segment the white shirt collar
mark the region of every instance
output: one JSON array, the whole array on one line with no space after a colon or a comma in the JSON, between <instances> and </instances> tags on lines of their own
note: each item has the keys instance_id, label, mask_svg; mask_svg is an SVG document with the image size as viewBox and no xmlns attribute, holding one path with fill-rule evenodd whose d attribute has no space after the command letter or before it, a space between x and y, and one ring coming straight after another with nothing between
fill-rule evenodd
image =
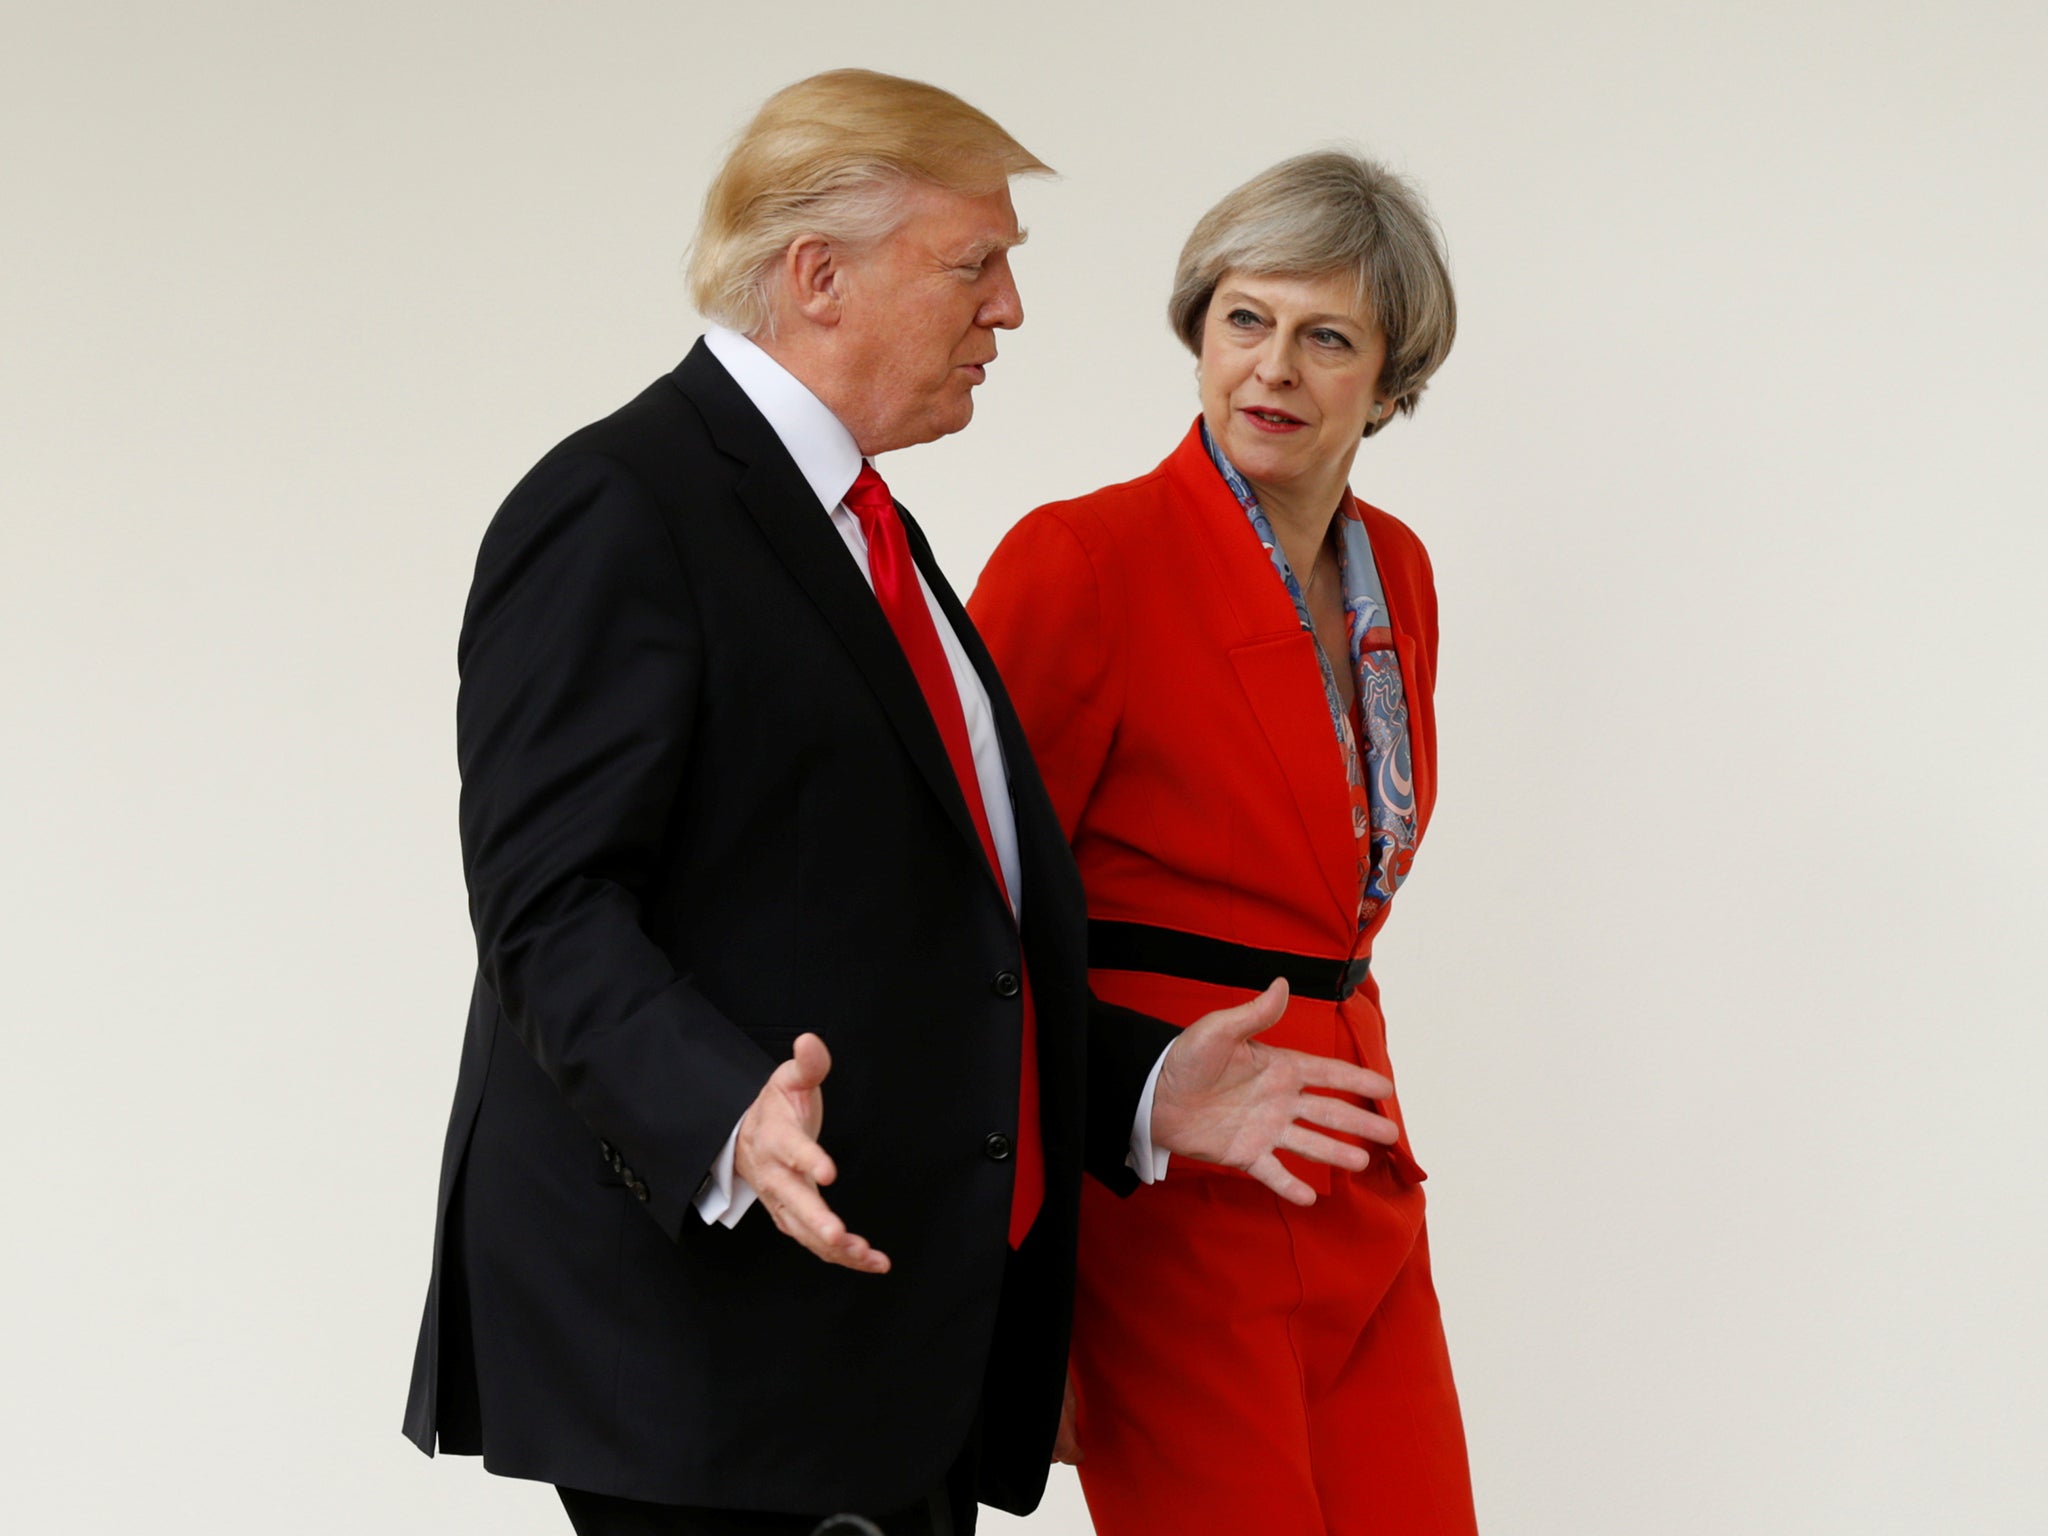
<instances>
[{"instance_id":1,"label":"white shirt collar","mask_svg":"<svg viewBox=\"0 0 2048 1536\"><path fill-rule=\"evenodd\" d=\"M850 432L813 392L753 341L727 328L712 325L704 333L705 344L771 426L827 513L839 506L860 471L863 459Z\"/></svg>"}]
</instances>

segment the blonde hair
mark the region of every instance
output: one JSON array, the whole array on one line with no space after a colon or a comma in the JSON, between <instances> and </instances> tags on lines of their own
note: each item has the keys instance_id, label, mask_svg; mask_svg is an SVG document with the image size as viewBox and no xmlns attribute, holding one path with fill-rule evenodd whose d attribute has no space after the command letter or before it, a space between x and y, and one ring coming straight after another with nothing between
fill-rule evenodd
<instances>
[{"instance_id":1,"label":"blonde hair","mask_svg":"<svg viewBox=\"0 0 2048 1536\"><path fill-rule=\"evenodd\" d=\"M810 234L857 249L889 236L903 221L903 192L917 181L973 197L995 192L1016 175L1051 171L986 114L936 86L868 70L844 69L819 74L785 88L769 98L738 138L706 195L703 214L687 263L692 298L702 316L747 335L767 327L776 261L794 240Z\"/></svg>"},{"instance_id":2,"label":"blonde hair","mask_svg":"<svg viewBox=\"0 0 2048 1536\"><path fill-rule=\"evenodd\" d=\"M1350 272L1386 340L1386 358L1378 384L1400 413L1412 414L1430 378L1448 355L1456 333L1456 303L1440 228L1415 186L1375 161L1344 151L1319 151L1284 160L1229 193L1201 218L1181 251L1167 313L1174 331L1198 358L1209 303L1224 274L1313 277L1333 272Z\"/></svg>"}]
</instances>

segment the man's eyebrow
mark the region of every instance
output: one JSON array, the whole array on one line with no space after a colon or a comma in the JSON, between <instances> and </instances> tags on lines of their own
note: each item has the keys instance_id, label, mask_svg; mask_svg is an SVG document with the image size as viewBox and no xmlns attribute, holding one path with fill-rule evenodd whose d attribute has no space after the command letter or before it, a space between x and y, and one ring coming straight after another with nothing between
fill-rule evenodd
<instances>
[{"instance_id":1,"label":"man's eyebrow","mask_svg":"<svg viewBox=\"0 0 2048 1536\"><path fill-rule=\"evenodd\" d=\"M983 261L997 252L1012 249L1025 243L1029 237L1028 229L1020 228L1013 237L1004 237L982 240L966 248L962 253L960 259L963 265Z\"/></svg>"}]
</instances>

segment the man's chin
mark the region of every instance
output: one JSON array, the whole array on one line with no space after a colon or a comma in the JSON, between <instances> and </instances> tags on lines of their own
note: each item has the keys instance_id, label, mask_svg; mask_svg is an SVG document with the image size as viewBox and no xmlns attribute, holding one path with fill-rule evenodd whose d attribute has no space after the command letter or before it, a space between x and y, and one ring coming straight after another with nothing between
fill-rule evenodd
<instances>
[{"instance_id":1,"label":"man's chin","mask_svg":"<svg viewBox=\"0 0 2048 1536\"><path fill-rule=\"evenodd\" d=\"M944 411L936 411L916 422L904 424L881 445L874 447L863 446L863 452L870 455L927 443L963 430L971 422L974 412L972 396L963 397Z\"/></svg>"}]
</instances>

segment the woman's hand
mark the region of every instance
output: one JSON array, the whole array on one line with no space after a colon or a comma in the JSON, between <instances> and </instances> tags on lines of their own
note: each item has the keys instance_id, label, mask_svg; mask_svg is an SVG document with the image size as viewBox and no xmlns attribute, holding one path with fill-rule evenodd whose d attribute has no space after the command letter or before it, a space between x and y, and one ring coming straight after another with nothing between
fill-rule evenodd
<instances>
[{"instance_id":1,"label":"woman's hand","mask_svg":"<svg viewBox=\"0 0 2048 1536\"><path fill-rule=\"evenodd\" d=\"M1167 1151L1247 1171L1281 1197L1301 1206L1315 1203L1314 1190L1287 1170L1274 1154L1280 1147L1308 1160L1355 1171L1364 1170L1370 1158L1366 1150L1309 1128L1313 1125L1384 1144L1393 1144L1400 1134L1393 1122L1331 1093L1381 1099L1392 1094L1393 1084L1381 1075L1349 1062L1256 1044L1253 1037L1271 1027L1283 1014L1289 994L1284 979L1276 979L1263 994L1244 1005L1207 1014L1187 1027L1166 1053L1155 1091L1151 1136Z\"/></svg>"}]
</instances>

